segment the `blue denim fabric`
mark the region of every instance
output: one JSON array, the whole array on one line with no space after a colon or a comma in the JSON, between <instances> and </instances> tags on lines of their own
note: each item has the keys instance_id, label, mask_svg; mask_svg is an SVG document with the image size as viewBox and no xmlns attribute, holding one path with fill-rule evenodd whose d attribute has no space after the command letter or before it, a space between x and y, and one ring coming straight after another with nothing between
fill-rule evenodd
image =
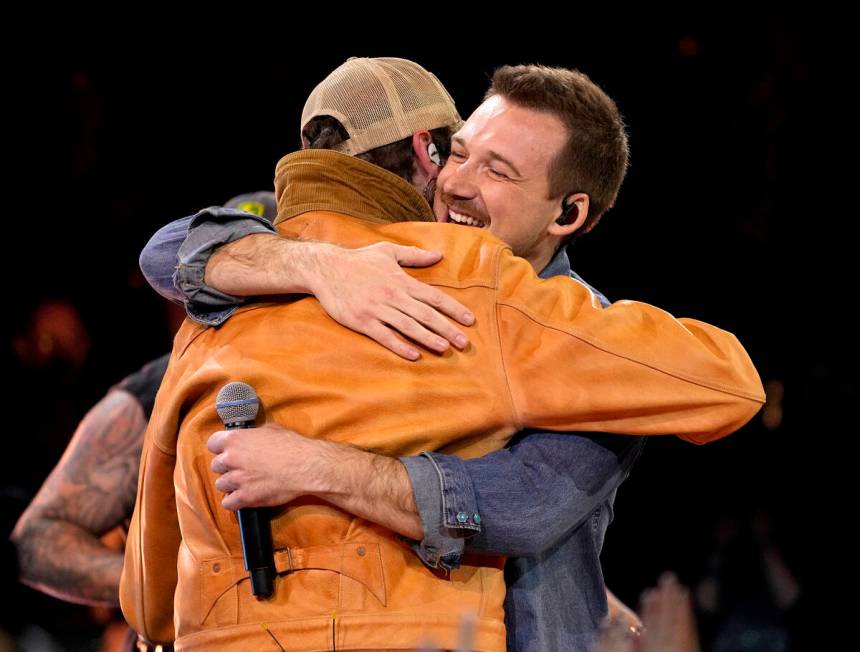
<instances>
[{"instance_id":1,"label":"blue denim fabric","mask_svg":"<svg viewBox=\"0 0 860 652\"><path fill-rule=\"evenodd\" d=\"M258 233L274 233L275 229L265 218L239 210L214 206L202 210L194 215L179 219L161 228L149 241L140 255L140 267L149 284L160 294L171 301L185 305L188 316L199 323L212 326L220 326L245 300L223 293L205 284L204 279L206 263L217 248L251 234Z\"/></svg>"},{"instance_id":2,"label":"blue denim fabric","mask_svg":"<svg viewBox=\"0 0 860 652\"><path fill-rule=\"evenodd\" d=\"M607 611L605 591L599 557L607 527L612 518L615 493L644 446L645 438L615 435L555 433L523 431L509 447L470 461L437 453L401 458L409 473L425 530L425 539L412 547L429 566L456 567L464 551L508 554L505 573L508 590L505 606L509 650L590 650ZM479 517L479 532L474 528L474 513Z\"/></svg>"},{"instance_id":3,"label":"blue denim fabric","mask_svg":"<svg viewBox=\"0 0 860 652\"><path fill-rule=\"evenodd\" d=\"M193 216L188 216L172 222L161 228L151 237L142 251L139 258L139 266L146 280L157 293L172 302L181 305L185 303L183 295L174 285L174 275L178 266L178 252L181 245L187 236L189 226Z\"/></svg>"},{"instance_id":4,"label":"blue denim fabric","mask_svg":"<svg viewBox=\"0 0 860 652\"><path fill-rule=\"evenodd\" d=\"M644 446L645 438L616 435L521 432L507 448L473 460L435 453L400 458L408 472L424 527L424 539L411 545L427 566L456 568L464 551L504 554L509 557L505 569L507 592L505 603L508 649L520 651L591 650L608 607L599 557L607 527L612 519L615 493ZM166 298L184 300L190 317L202 323L220 325L242 301L206 287L202 280L206 262L216 247L251 233L272 231L270 224L250 214L232 215L226 209L212 208L166 226L153 237L141 256L141 266L149 283ZM571 270L567 252L562 248L540 275L544 278L566 274L587 286L605 307L610 302Z\"/></svg>"}]
</instances>

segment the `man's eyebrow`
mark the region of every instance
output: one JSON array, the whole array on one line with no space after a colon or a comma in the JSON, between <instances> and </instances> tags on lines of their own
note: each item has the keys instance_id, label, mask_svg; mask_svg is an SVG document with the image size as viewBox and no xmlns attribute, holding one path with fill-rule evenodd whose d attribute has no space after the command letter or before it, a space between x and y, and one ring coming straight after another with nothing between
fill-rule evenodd
<instances>
[{"instance_id":1,"label":"man's eyebrow","mask_svg":"<svg viewBox=\"0 0 860 652\"><path fill-rule=\"evenodd\" d=\"M497 152L490 150L489 155L491 159L497 160L503 163L512 169L516 176L522 177L522 175L512 161ZM463 138L455 134L452 138L453 142L463 147L466 146Z\"/></svg>"},{"instance_id":2,"label":"man's eyebrow","mask_svg":"<svg viewBox=\"0 0 860 652\"><path fill-rule=\"evenodd\" d=\"M522 177L522 175L514 164L507 158L496 152L491 150L489 154L492 159L500 161L505 164L510 168L511 168L517 177Z\"/></svg>"}]
</instances>

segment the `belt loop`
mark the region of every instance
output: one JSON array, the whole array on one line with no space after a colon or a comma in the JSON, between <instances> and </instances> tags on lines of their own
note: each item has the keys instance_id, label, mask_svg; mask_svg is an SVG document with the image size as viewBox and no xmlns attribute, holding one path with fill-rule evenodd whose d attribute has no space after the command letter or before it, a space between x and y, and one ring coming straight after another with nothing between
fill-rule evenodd
<instances>
[{"instance_id":1,"label":"belt loop","mask_svg":"<svg viewBox=\"0 0 860 652\"><path fill-rule=\"evenodd\" d=\"M277 548L274 552L279 553L286 552L288 560L289 568L283 573L289 574L295 570L290 547L286 545L286 547Z\"/></svg>"}]
</instances>

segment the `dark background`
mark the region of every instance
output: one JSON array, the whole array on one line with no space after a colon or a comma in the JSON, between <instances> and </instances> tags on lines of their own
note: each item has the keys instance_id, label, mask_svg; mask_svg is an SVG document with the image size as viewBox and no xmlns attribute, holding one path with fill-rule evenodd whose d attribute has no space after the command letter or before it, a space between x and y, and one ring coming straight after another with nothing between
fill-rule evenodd
<instances>
[{"instance_id":1,"label":"dark background","mask_svg":"<svg viewBox=\"0 0 860 652\"><path fill-rule=\"evenodd\" d=\"M843 97L857 76L839 71L851 44L830 26L808 24L747 26L681 21L622 34L566 20L555 28L497 35L477 20L443 29L439 18L434 29L411 28L389 39L295 38L288 31L267 41L250 28L226 38L199 31L163 44L157 32L131 44L115 32L108 40L66 34L51 43L49 57L22 55L6 79L11 99L7 157L14 171L6 216L13 229L4 249L6 361L12 387L24 387L26 409L16 410L3 468L9 498L3 525L8 527L58 459L78 419L111 385L169 347L176 317L145 283L136 266L138 253L157 226L242 192L271 188L275 161L297 147L300 109L312 86L349 56L396 56L414 59L436 74L452 93L464 118L476 107L497 64L534 62L580 68L615 98L629 126L632 165L618 201L596 230L571 249L573 268L611 299L634 298L656 304L679 316L694 316L734 332L750 351L772 400L739 434L701 448L668 437L652 441L618 495L603 557L607 583L629 604L666 569L674 569L690 587L714 573L724 573L740 601L767 602L755 532L765 532L802 588L800 602L778 616L798 642L810 634L814 617L831 609L825 590L851 565L836 549L847 540L836 525L857 512L840 508L852 453L848 407L858 399L857 383L849 370L854 348L849 268L853 251L848 193L854 104ZM35 337L34 315L48 304L51 320L78 328L71 353L36 362L25 353ZM54 631L83 627L75 616L50 616ZM60 607L39 602L30 619L42 623ZM718 617L701 617L706 633L718 628ZM313 24L291 28L313 32Z\"/></svg>"}]
</instances>

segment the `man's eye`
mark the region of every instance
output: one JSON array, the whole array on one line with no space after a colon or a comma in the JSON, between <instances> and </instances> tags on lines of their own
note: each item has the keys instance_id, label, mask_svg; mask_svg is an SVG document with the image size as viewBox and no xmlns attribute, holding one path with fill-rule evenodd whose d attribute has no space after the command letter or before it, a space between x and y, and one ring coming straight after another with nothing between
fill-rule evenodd
<instances>
[{"instance_id":1,"label":"man's eye","mask_svg":"<svg viewBox=\"0 0 860 652\"><path fill-rule=\"evenodd\" d=\"M492 168L488 168L489 173L493 176L500 179L508 179L509 177L505 174L497 170Z\"/></svg>"},{"instance_id":2,"label":"man's eye","mask_svg":"<svg viewBox=\"0 0 860 652\"><path fill-rule=\"evenodd\" d=\"M460 159L465 159L465 155L464 153L452 150L450 156L451 158Z\"/></svg>"}]
</instances>

